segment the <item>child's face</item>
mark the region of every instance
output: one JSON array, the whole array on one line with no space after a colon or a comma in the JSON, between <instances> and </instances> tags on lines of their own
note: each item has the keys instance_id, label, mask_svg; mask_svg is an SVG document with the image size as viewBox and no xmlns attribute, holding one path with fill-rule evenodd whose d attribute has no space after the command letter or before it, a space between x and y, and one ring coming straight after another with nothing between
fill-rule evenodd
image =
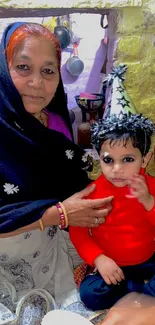
<instances>
[{"instance_id":1,"label":"child's face","mask_svg":"<svg viewBox=\"0 0 155 325\"><path fill-rule=\"evenodd\" d=\"M142 157L142 155L139 149L133 147L131 140L130 139L124 147L122 142L119 142L114 145L112 144L110 147L110 140L106 140L103 144L100 151L100 160L102 172L108 181L117 187L123 187L127 185L130 178L134 176L134 174L139 174L141 167L145 168L147 165L150 158L151 153L150 152L144 157Z\"/></svg>"}]
</instances>

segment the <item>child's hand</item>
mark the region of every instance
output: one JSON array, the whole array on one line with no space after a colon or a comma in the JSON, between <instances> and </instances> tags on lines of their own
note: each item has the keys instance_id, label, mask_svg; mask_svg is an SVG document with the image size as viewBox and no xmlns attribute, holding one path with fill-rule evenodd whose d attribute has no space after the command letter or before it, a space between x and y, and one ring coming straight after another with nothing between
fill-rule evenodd
<instances>
[{"instance_id":1,"label":"child's hand","mask_svg":"<svg viewBox=\"0 0 155 325\"><path fill-rule=\"evenodd\" d=\"M140 203L144 206L147 211L149 211L153 208L154 204L154 198L149 192L149 190L145 179L144 176L135 174L133 178L129 181L129 184L131 196L130 195L126 197L136 197Z\"/></svg>"},{"instance_id":2,"label":"child's hand","mask_svg":"<svg viewBox=\"0 0 155 325\"><path fill-rule=\"evenodd\" d=\"M110 258L104 255L100 255L95 259L94 263L99 272L106 283L109 285L113 284L116 285L123 280L124 280L124 276L123 272L117 264Z\"/></svg>"}]
</instances>

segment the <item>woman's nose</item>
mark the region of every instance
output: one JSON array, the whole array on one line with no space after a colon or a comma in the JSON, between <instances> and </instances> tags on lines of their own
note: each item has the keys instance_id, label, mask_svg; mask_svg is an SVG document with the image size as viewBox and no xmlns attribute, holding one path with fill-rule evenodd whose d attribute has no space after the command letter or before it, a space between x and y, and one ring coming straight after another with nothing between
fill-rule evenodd
<instances>
[{"instance_id":1,"label":"woman's nose","mask_svg":"<svg viewBox=\"0 0 155 325\"><path fill-rule=\"evenodd\" d=\"M39 75L33 75L29 81L29 86L36 88L43 88L44 87L44 83L42 77Z\"/></svg>"}]
</instances>

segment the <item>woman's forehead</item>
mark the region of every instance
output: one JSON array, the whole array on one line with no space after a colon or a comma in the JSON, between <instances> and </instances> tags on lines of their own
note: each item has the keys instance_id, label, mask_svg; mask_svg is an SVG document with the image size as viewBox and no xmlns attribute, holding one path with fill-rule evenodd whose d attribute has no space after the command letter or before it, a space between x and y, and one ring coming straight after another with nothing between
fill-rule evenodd
<instances>
[{"instance_id":1,"label":"woman's forehead","mask_svg":"<svg viewBox=\"0 0 155 325\"><path fill-rule=\"evenodd\" d=\"M16 58L21 57L21 58L29 60L33 58L38 58L42 59L48 63L52 63L52 64L57 61L56 54L55 52L51 41L42 37L29 36L17 45L15 49L14 56Z\"/></svg>"}]
</instances>

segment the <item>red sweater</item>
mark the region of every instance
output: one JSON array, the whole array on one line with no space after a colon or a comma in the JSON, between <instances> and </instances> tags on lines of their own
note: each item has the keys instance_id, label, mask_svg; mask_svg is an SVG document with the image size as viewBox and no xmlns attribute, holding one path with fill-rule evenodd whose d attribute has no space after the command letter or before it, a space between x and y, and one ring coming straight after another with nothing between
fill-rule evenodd
<instances>
[{"instance_id":1,"label":"red sweater","mask_svg":"<svg viewBox=\"0 0 155 325\"><path fill-rule=\"evenodd\" d=\"M129 194L129 190L127 186L122 188L117 188L107 181L102 174L94 183L96 184L96 188L94 192L90 194L88 198L94 199L97 198L101 198L113 195L114 196L113 203L113 208L112 210L106 219L105 223L97 228L92 228L91 231L87 228L75 227L70 227L70 237L81 258L86 261L86 263L93 266L94 265L94 261L100 254L104 254L114 260L119 266L132 265L138 264L143 262L150 258L153 254L155 249L155 205L150 212L146 211L142 204L140 204L136 198L126 198L125 194ZM155 197L155 178L148 175L144 175L149 188L150 193Z\"/></svg>"}]
</instances>

